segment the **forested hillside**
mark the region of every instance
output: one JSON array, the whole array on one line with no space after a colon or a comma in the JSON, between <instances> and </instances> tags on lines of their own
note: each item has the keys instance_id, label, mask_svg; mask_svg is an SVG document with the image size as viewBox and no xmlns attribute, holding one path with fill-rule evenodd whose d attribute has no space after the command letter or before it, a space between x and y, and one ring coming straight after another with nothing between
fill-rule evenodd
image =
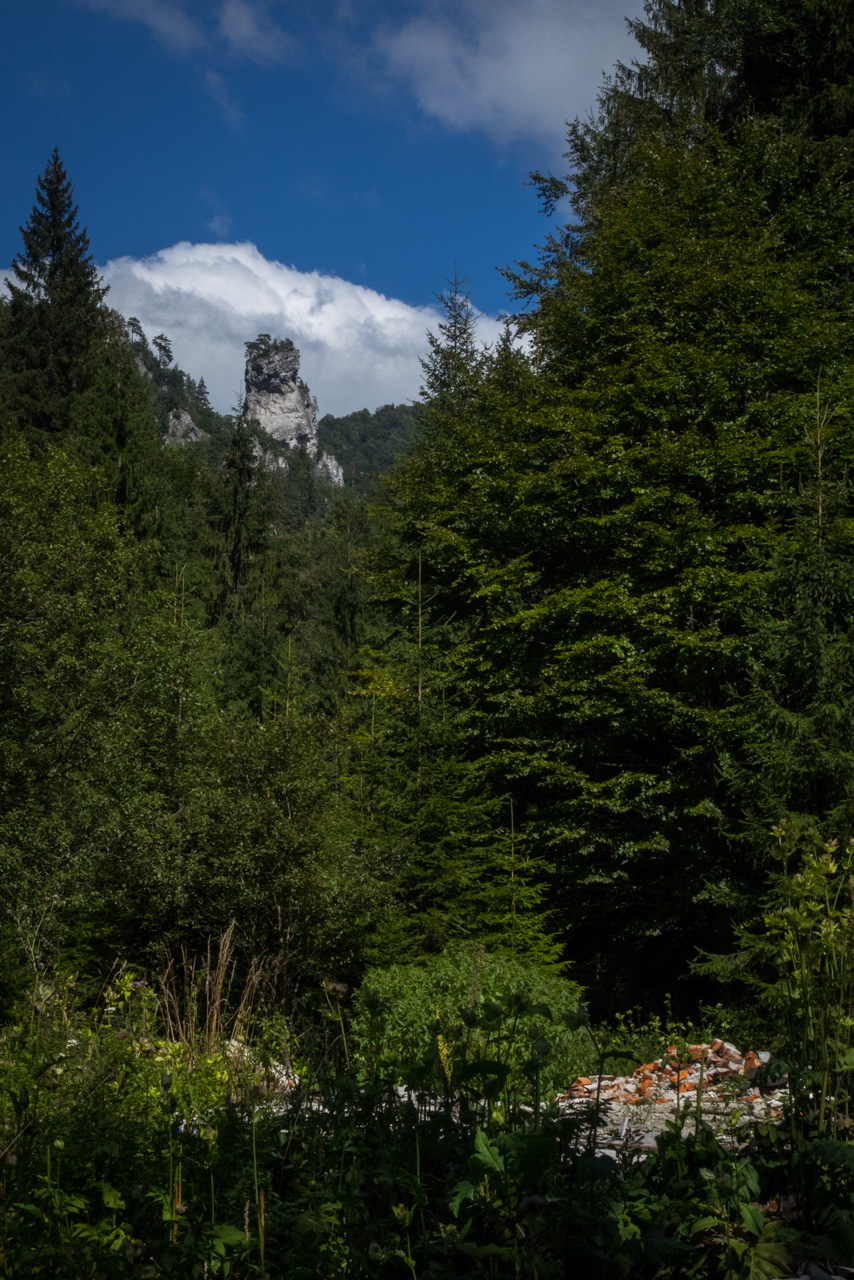
<instances>
[{"instance_id":1,"label":"forested hillside","mask_svg":"<svg viewBox=\"0 0 854 1280\"><path fill-rule=\"evenodd\" d=\"M842 1259L853 1237L845 1075L852 1067L850 843L854 837L854 29L840 0L651 0L633 29L639 59L606 80L592 116L569 125L566 176L531 175L544 211L543 243L506 268L511 314L501 343L483 346L463 279L447 282L439 331L426 337L420 402L322 419L319 441L343 465L344 487L328 485L299 452L271 466L244 418L214 413L203 382L175 366L169 340L110 310L58 151L49 158L0 309L0 961L0 1014L16 1032L11 1112L0 1110L0 1151L41 1132L29 1100L59 1063L57 1044L109 989L137 1058L102 1068L107 1097L142 1076L155 1006L132 1021L158 982L177 1050L157 1050L161 1084L144 1085L172 1125L172 1073L187 1069L186 1115L219 1046L250 1040L248 1026L210 1013L226 988L246 991L263 1063L328 1078L341 1164L321 1175L323 1132L279 1164L256 1152L257 1097L246 1083L225 1193L237 1235L184 1236L177 1142L203 1141L169 1130L163 1246L119 1244L106 1275L206 1274L271 1275L579 1276L595 1257L603 1276L778 1276L793 1232L768 1206L792 1195L805 1255ZM568 1131L538 1132L542 1090L569 1087L557 1070L605 1068L615 1017L658 1018L667 1006L700 1026L703 1006L726 1000L736 1024L776 1034L786 1070L815 1072L817 1042L840 1049L822 1077L806 1075L785 1158L770 1136L743 1187L728 1164L712 1210L685 1170L731 1159L700 1126L666 1195L651 1162L624 1194L567 1155ZM442 1094L447 1131L413 1168L395 1119L374 1152L348 1100L369 1083L376 1108L403 1078ZM34 1253L33 1274L73 1275L83 1228L62 1254L59 1201L43 1207L54 1260ZM65 1021L29 1078L35 1010ZM78 1187L111 1187L120 1173L78 1154ZM364 1201L364 1180L393 1187L394 1216ZM213 1201L214 1136L192 1166ZM452 1126L466 1088L472 1088L471 1147ZM0 1242L5 1276L32 1259ZM607 1031L586 1032L581 988ZM837 1199L822 1219L809 1180ZM186 1022L204 986L208 1023ZM42 1168L36 1137L20 1170ZM85 1258L108 1256L106 1226ZM513 1116L509 1080L529 1098Z\"/></svg>"},{"instance_id":2,"label":"forested hillside","mask_svg":"<svg viewBox=\"0 0 854 1280\"><path fill-rule=\"evenodd\" d=\"M360 493L369 493L376 490L379 479L388 473L403 454L407 452L416 437L417 429L417 408L413 405L382 405L372 413L365 409L337 418L327 414L319 423L320 445L339 461L343 469L346 483Z\"/></svg>"}]
</instances>

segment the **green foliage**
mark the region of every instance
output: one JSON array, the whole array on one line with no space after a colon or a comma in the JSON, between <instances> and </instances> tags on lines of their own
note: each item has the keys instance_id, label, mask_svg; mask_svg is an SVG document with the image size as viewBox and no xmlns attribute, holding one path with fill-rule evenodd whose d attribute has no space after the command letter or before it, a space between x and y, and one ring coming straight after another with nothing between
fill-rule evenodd
<instances>
[{"instance_id":1,"label":"green foliage","mask_svg":"<svg viewBox=\"0 0 854 1280\"><path fill-rule=\"evenodd\" d=\"M701 964L728 979L745 981L772 1014L772 1022L779 1028L777 1050L784 1069L789 1070L794 1103L791 1115L794 1149L802 1151L808 1138L846 1131L850 1127L848 1074L854 1069L854 1047L850 1011L854 966L851 941L854 934L854 880L854 841L840 852L836 841L823 843L816 830L802 832L792 823L774 829L776 866L769 873L760 916L738 931L739 951L730 956L709 957Z\"/></svg>"},{"instance_id":2,"label":"green foliage","mask_svg":"<svg viewBox=\"0 0 854 1280\"><path fill-rule=\"evenodd\" d=\"M3 434L18 433L36 450L54 442L105 469L116 498L136 525L151 523L144 504L150 477L154 437L140 376L125 345L122 320L103 305L105 292L92 262L87 234L79 225L71 185L56 150L39 182L36 206L22 232L24 248L15 258L0 333L0 418Z\"/></svg>"},{"instance_id":3,"label":"green foliage","mask_svg":"<svg viewBox=\"0 0 854 1280\"><path fill-rule=\"evenodd\" d=\"M319 448L333 455L342 467L345 485L359 494L370 494L376 491L379 478L389 473L396 462L406 453L416 437L418 428L418 406L403 404L379 406L372 414L366 408L340 417L325 415L318 424Z\"/></svg>"},{"instance_id":4,"label":"green foliage","mask_svg":"<svg viewBox=\"0 0 854 1280\"><path fill-rule=\"evenodd\" d=\"M774 867L769 872L759 915L737 931L738 950L729 956L706 954L697 966L727 981L746 983L753 997L768 1013L768 1025L777 1030L766 1075L787 1074L790 1097L783 1126L759 1126L753 1142L753 1158L762 1162L770 1194L793 1196L801 1218L813 1237L811 1248L844 1257L854 1242L854 1230L848 1210L854 1190L854 1164L851 1157L851 1074L854 1069L851 1010L852 960L854 842L841 852L834 841L824 843L818 833L789 823L775 829Z\"/></svg>"},{"instance_id":5,"label":"green foliage","mask_svg":"<svg viewBox=\"0 0 854 1280\"><path fill-rule=\"evenodd\" d=\"M488 1061L506 1067L504 1084L519 1091L539 1054L538 1074L543 1096L561 1088L578 1074L579 1051L562 1015L577 1007L580 991L578 985L550 971L505 955L486 953L482 948L457 946L423 963L368 969L358 996L359 1010L352 1027L357 1050L396 1064L398 1069L426 1060L438 1075L437 1086L446 1070L450 1086L461 1075L472 1080L472 1063Z\"/></svg>"},{"instance_id":6,"label":"green foliage","mask_svg":"<svg viewBox=\"0 0 854 1280\"><path fill-rule=\"evenodd\" d=\"M54 150L44 174L39 178L36 204L28 221L21 229L24 248L13 260L9 294L5 357L7 394L6 418L24 425L37 442L67 427L73 402L92 377L93 361L106 316L102 303L106 290L102 287L91 258L87 233L79 227L72 189L58 151Z\"/></svg>"},{"instance_id":7,"label":"green foliage","mask_svg":"<svg viewBox=\"0 0 854 1280\"><path fill-rule=\"evenodd\" d=\"M172 362L172 346L165 334L161 334L153 339L153 351L136 316L122 322L125 343L144 381L149 403L149 411L154 410L160 434L168 433L171 415L185 412L205 437L214 437L218 443L228 435L228 421L213 410L203 378L197 382Z\"/></svg>"},{"instance_id":8,"label":"green foliage","mask_svg":"<svg viewBox=\"0 0 854 1280\"><path fill-rule=\"evenodd\" d=\"M850 681L853 584L851 557L851 504L847 481L849 413L843 402L832 411L817 395L814 420L807 432L814 464L791 501L791 521L774 550L760 596L747 618L753 662L751 684L743 702L751 724L741 758L729 759L725 768L750 820L745 836L756 850L765 848L768 827L782 821L819 830L845 847L854 833L851 799L854 763L854 730Z\"/></svg>"},{"instance_id":9,"label":"green foliage","mask_svg":"<svg viewBox=\"0 0 854 1280\"><path fill-rule=\"evenodd\" d=\"M850 468L854 461L850 21L839 0L650 2L632 28L644 57L606 82L595 118L569 127L570 179L533 175L547 211L569 198L573 220L507 276L521 309L493 351L480 346L465 283L454 276L424 363L423 403L323 420L321 442L342 461L350 488L335 494L304 455L270 466L246 422L214 414L204 387L174 365L171 342L107 311L59 155L51 157L0 314L0 870L6 890L0 932L7 1029L0 1034L0 1274L338 1277L373 1274L428 1276L772 1277L792 1267L786 1253L850 1259L854 1241L849 1107L854 747ZM645 1160L600 1152L601 1105L580 1116L549 1102L576 1074L653 1056L686 1025L633 1013L591 1023L565 962L608 1011L673 990L695 948L730 950L733 931L741 950L701 967L704 980L744 976L786 1030L769 1071L790 1071L788 1126L759 1125L748 1149L727 1150L700 1119L671 1126ZM174 413L188 413L207 438L169 450L159 442ZM763 889L769 825L777 825L784 863ZM745 1016L707 1007L700 1032L745 1025ZM263 333L246 346L251 360L291 347ZM341 979L359 989L352 1020Z\"/></svg>"},{"instance_id":10,"label":"green foliage","mask_svg":"<svg viewBox=\"0 0 854 1280\"><path fill-rule=\"evenodd\" d=\"M453 690L454 669L445 656L460 632L427 611L418 556L407 565L403 580L379 582L396 617L389 629L381 613L371 629L350 689L352 700L345 713L349 748L346 773L343 777L364 846L382 849L390 880L390 909L379 917L371 946L372 958L378 963L439 953L450 939L472 940L543 965L555 964L559 957L544 908L545 890L543 866L517 843L512 798L489 796L464 755Z\"/></svg>"},{"instance_id":11,"label":"green foliage","mask_svg":"<svg viewBox=\"0 0 854 1280\"><path fill-rule=\"evenodd\" d=\"M337 1277L372 1273L381 1265L416 1274L533 1278L595 1268L607 1277L670 1275L753 1277L782 1273L787 1264L786 1245L796 1234L760 1204L763 1168L722 1148L704 1124L691 1133L674 1124L643 1162L586 1155L591 1117L567 1118L530 1095L527 1105L496 1106L492 1081L503 1075L502 1063L471 1063L460 1075L458 1107L450 1106L423 1081L401 1099L387 1064L366 1044L360 1073L344 1070L344 1045L312 1025L274 1024L252 1042L226 1038L227 1000L220 999L214 962L204 980L216 1017L179 1034L167 1001L127 970L114 977L102 1003L79 1011L74 983L42 974L20 1019L0 1039L3 1217L0 1270L10 1277L35 1266L69 1278L85 1270L120 1278L152 1273ZM301 1080L288 1080L290 1060L297 1062Z\"/></svg>"},{"instance_id":12,"label":"green foliage","mask_svg":"<svg viewBox=\"0 0 854 1280\"><path fill-rule=\"evenodd\" d=\"M660 952L690 954L695 936L725 935L730 923L718 904L749 903L762 877L739 847L744 801L768 723L759 701L745 699L758 675L758 637L748 621L765 607L768 570L788 537L793 502L815 463L806 433L820 380L823 401L848 405L851 356L849 148L832 137L815 141L760 116L718 127L675 106L667 121L647 112L640 80L631 125L620 136L620 168L571 139L578 176L575 223L550 238L539 262L509 274L518 298L530 306L517 322L531 343L530 358L507 349L485 358L462 393L431 389L423 441L391 479L388 524L392 533L377 579L402 600L417 556L421 567L424 633L434 634L453 617L443 654L457 752L485 798L513 797L520 853L545 870L546 896L583 981L620 1003L661 998ZM707 6L656 6L654 11L670 24L675 67L711 14ZM847 407L834 423L837 481L850 459L852 439ZM829 668L821 696L829 725L841 689ZM835 756L838 797L846 788L842 742ZM608 120L590 127L607 151L612 142ZM728 762L750 760L737 787ZM846 497L835 511L840 531L850 515ZM696 87L687 73L679 91L687 102ZM805 811L824 799L818 784Z\"/></svg>"},{"instance_id":13,"label":"green foliage","mask_svg":"<svg viewBox=\"0 0 854 1280\"><path fill-rule=\"evenodd\" d=\"M272 339L269 333L260 333L256 339L245 343L245 348L247 360L256 360L273 353L294 351L294 344L291 339Z\"/></svg>"},{"instance_id":14,"label":"green foliage","mask_svg":"<svg viewBox=\"0 0 854 1280\"><path fill-rule=\"evenodd\" d=\"M45 945L75 956L86 967L110 966L117 954L151 962L165 947L203 946L205 938L237 920L242 961L266 952L283 988L298 983L304 962L349 966L373 880L369 862L347 850L326 849L319 818L328 790L328 727L293 709L265 723L217 705L221 642L186 606L181 594L152 584L153 549L122 533L117 510L105 500L91 471L62 452L50 450L34 461L21 443L3 446L0 642L3 710L0 738L3 795L0 858L9 893L4 924L10 944L9 977L18 963L18 941L36 920L47 919ZM331 952L319 946L326 919Z\"/></svg>"},{"instance_id":15,"label":"green foliage","mask_svg":"<svg viewBox=\"0 0 854 1280\"><path fill-rule=\"evenodd\" d=\"M436 298L442 307L444 318L438 325L438 334L428 333L429 354L422 361L424 381L421 394L429 406L429 418L437 418L446 408L453 407L456 413L462 412L476 392L485 363L486 353L479 346L476 335L477 318L471 304L467 280L459 278L455 272L454 279L446 281L448 288Z\"/></svg>"}]
</instances>

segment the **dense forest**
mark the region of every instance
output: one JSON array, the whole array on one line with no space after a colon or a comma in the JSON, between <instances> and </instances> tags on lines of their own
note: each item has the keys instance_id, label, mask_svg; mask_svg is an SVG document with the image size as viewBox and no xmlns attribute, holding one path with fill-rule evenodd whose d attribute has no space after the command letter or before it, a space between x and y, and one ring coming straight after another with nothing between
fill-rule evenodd
<instances>
[{"instance_id":1,"label":"dense forest","mask_svg":"<svg viewBox=\"0 0 854 1280\"><path fill-rule=\"evenodd\" d=\"M176 366L169 339L110 309L58 150L48 160L0 306L0 995L2 1276L778 1276L805 1257L838 1264L854 1259L854 1177L848 1097L854 1061L854 492L854 28L843 0L649 0L633 28L638 58L606 79L592 114L569 125L566 176L531 174L544 214L543 243L506 270L510 313L500 343L483 345L464 279L447 281L437 333L426 335L420 400L320 421L320 442L343 466L344 486L329 484L299 451L271 466L251 422L213 411L204 383ZM579 1130L550 1102L576 1075L727 1030L764 1039L791 1083L786 1127L758 1126L750 1148L724 1146L697 1112L641 1163L597 1155L595 1117ZM265 1104L278 1070L294 1103ZM421 1110L398 1105L402 1084L420 1091ZM197 428L179 443L169 428L181 414Z\"/></svg>"}]
</instances>

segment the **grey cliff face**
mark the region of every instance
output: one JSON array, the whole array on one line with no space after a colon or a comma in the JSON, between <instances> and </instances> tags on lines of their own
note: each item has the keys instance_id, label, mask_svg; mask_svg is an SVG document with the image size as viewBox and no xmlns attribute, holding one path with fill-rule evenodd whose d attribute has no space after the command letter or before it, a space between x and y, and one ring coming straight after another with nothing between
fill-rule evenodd
<instances>
[{"instance_id":1,"label":"grey cliff face","mask_svg":"<svg viewBox=\"0 0 854 1280\"><path fill-rule=\"evenodd\" d=\"M318 414L316 401L298 375L300 355L296 347L277 344L265 350L248 354L245 371L245 397L243 415L247 420L253 420L276 441L289 449L302 448L314 459L318 452L317 429Z\"/></svg>"},{"instance_id":2,"label":"grey cliff face","mask_svg":"<svg viewBox=\"0 0 854 1280\"><path fill-rule=\"evenodd\" d=\"M169 416L165 443L175 445L194 443L207 438L207 434L196 425L190 415L184 410L173 410Z\"/></svg>"},{"instance_id":3,"label":"grey cliff face","mask_svg":"<svg viewBox=\"0 0 854 1280\"><path fill-rule=\"evenodd\" d=\"M336 486L344 484L343 470L333 456L324 452L318 457L318 410L316 400L299 376L300 354L290 340L273 341L268 334L261 334L256 341L246 344L245 389L243 416L247 421L253 421L284 450L302 449L315 463L315 473L318 478ZM256 440L256 456L267 465L287 469L287 463L281 452L277 453Z\"/></svg>"},{"instance_id":4,"label":"grey cliff face","mask_svg":"<svg viewBox=\"0 0 854 1280\"><path fill-rule=\"evenodd\" d=\"M323 451L317 461L315 467L315 473L319 479L325 480L338 487L342 487L344 483L344 475L342 467L333 455Z\"/></svg>"}]
</instances>

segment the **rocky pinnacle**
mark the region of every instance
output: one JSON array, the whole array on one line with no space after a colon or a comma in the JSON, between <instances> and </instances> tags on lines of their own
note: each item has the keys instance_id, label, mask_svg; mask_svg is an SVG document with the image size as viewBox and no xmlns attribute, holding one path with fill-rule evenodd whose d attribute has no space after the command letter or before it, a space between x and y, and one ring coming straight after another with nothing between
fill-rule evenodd
<instances>
[{"instance_id":1,"label":"rocky pinnacle","mask_svg":"<svg viewBox=\"0 0 854 1280\"><path fill-rule=\"evenodd\" d=\"M300 353L290 340L274 340L267 334L260 334L257 340L246 344L244 418L253 421L279 445L290 450L299 448L316 461L315 470L317 477L338 486L343 485L343 472L335 458L323 451L318 458L318 404L306 385L299 377ZM280 455L276 465L287 466Z\"/></svg>"},{"instance_id":2,"label":"rocky pinnacle","mask_svg":"<svg viewBox=\"0 0 854 1280\"><path fill-rule=\"evenodd\" d=\"M302 448L312 458L316 458L318 450L318 417L317 404L306 385L299 377L300 353L291 342L269 342L265 345L260 341L248 345L245 373L245 395L243 415L247 420L254 421L278 443L290 449Z\"/></svg>"}]
</instances>

